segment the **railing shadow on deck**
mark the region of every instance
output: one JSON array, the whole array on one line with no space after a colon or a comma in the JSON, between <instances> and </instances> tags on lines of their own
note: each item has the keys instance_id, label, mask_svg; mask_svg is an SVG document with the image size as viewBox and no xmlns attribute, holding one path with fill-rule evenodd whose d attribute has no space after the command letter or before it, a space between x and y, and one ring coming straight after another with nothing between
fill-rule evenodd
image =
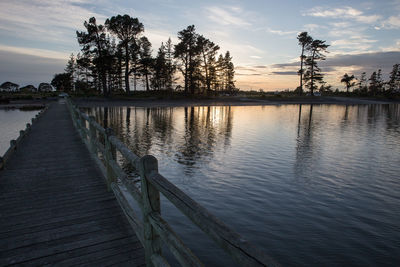
<instances>
[{"instance_id":1,"label":"railing shadow on deck","mask_svg":"<svg viewBox=\"0 0 400 267\"><path fill-rule=\"evenodd\" d=\"M162 217L160 213L160 192L206 234L210 237L238 263L242 266L279 266L273 259L248 242L165 178L158 171L158 160L153 156L147 155L140 158L135 154L113 134L113 130L109 128L105 129L96 122L93 116L89 116L79 110L68 98L67 103L74 125L91 153L93 158L99 166L106 180L108 187L115 195L131 226L145 249L146 266L171 266L162 255L161 247L163 241L182 266L204 266L201 262L182 241ZM116 150L139 172L141 179L141 190L131 181L116 160ZM127 199L124 192L128 192L136 201L141 210L143 220L140 220L131 204ZM102 154L102 159L98 156Z\"/></svg>"}]
</instances>

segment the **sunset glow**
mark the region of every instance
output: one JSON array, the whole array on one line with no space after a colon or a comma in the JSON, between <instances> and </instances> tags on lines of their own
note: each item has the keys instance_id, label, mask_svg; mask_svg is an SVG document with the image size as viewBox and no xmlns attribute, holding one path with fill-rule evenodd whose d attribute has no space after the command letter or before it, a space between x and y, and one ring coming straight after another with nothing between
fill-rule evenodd
<instances>
[{"instance_id":1,"label":"sunset glow","mask_svg":"<svg viewBox=\"0 0 400 267\"><path fill-rule=\"evenodd\" d=\"M343 89L339 77L346 72L359 76L364 70L368 74L381 68L385 78L393 65L400 62L400 2L396 0L380 1L331 1L323 4L312 1L282 1L279 5L271 1L211 1L191 2L175 0L169 1L115 1L67 0L63 1L34 0L30 1L1 1L0 6L0 81L13 81L22 85L50 81L55 73L62 72L70 54L80 52L76 37L76 30L83 30L83 22L94 15L101 24L109 17L118 14L128 14L139 19L144 25L145 30L144 34L151 42L154 55L162 42L166 42L169 36L176 45L177 39L177 32L192 24L196 26L197 32L207 37L221 47L221 52L230 51L236 68L236 86L244 90L263 90L268 91L294 89L298 84L299 79L297 74L300 49L296 37L299 32L306 31L314 38L324 40L329 44L327 60L320 64L327 83Z\"/></svg>"}]
</instances>

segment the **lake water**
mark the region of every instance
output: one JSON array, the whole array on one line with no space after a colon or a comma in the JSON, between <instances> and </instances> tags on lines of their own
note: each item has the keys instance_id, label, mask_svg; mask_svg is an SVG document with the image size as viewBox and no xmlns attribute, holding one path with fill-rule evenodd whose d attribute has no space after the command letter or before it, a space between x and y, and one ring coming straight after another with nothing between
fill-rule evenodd
<instances>
[{"instance_id":1,"label":"lake water","mask_svg":"<svg viewBox=\"0 0 400 267\"><path fill-rule=\"evenodd\" d=\"M38 110L34 111L24 111L17 109L0 109L0 156L4 155L4 154L10 145L10 140L18 138L20 130L24 130L27 123L31 123L31 119L39 112Z\"/></svg>"},{"instance_id":2,"label":"lake water","mask_svg":"<svg viewBox=\"0 0 400 267\"><path fill-rule=\"evenodd\" d=\"M158 158L160 173L248 240L257 245L284 266L326 266L353 265L394 266L400 263L400 105L356 105L352 106L330 105L296 105L237 107L220 106L212 107L133 108L122 107L85 109L103 125L114 128L116 135L138 155L152 154ZM228 257L223 257L210 240L190 223L166 200L162 198L162 214L171 225L206 265L219 266L233 266Z\"/></svg>"}]
</instances>

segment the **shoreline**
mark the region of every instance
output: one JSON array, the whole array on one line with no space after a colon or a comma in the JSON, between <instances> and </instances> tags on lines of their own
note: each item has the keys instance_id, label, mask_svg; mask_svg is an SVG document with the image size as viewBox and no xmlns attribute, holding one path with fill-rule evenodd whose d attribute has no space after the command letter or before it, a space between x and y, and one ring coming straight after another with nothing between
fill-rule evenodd
<instances>
[{"instance_id":1,"label":"shoreline","mask_svg":"<svg viewBox=\"0 0 400 267\"><path fill-rule=\"evenodd\" d=\"M73 98L73 101L80 107L92 107L101 106L108 107L125 106L148 107L181 107L204 106L252 106L275 105L292 105L290 104L319 105L325 104L332 105L357 105L380 104L399 104L400 100L384 100L380 99L348 97L317 97L313 98L307 97L279 98L275 99L267 98L266 99L241 97L222 97L211 99L193 99L189 98L171 99L158 99L154 98L134 99L109 98L111 99L93 97L87 98L79 97L81 98ZM0 104L0 109L41 109L51 102L58 101L59 98L52 98L44 100L21 100L11 101L7 104Z\"/></svg>"},{"instance_id":2,"label":"shoreline","mask_svg":"<svg viewBox=\"0 0 400 267\"><path fill-rule=\"evenodd\" d=\"M80 107L88 107L103 106L107 107L122 106L151 107L180 107L203 106L251 106L274 105L279 105L302 104L309 105L314 104L318 105L322 104L343 105L356 105L379 104L399 104L400 100L393 101L387 100L367 99L343 97L328 97L306 98L301 98L285 99L285 98L273 100L269 99L256 99L241 97L226 97L228 98L206 99L135 99L129 100L125 99L77 98L73 101Z\"/></svg>"}]
</instances>

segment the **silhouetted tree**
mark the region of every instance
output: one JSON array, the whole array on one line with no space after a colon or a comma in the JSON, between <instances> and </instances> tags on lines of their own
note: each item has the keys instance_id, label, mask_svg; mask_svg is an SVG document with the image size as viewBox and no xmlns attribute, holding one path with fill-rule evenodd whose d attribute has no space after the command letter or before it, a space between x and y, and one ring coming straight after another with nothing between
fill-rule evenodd
<instances>
[{"instance_id":1,"label":"silhouetted tree","mask_svg":"<svg viewBox=\"0 0 400 267\"><path fill-rule=\"evenodd\" d=\"M384 82L382 78L382 72L380 68L377 73L376 80L377 92L384 92Z\"/></svg>"},{"instance_id":2,"label":"silhouetted tree","mask_svg":"<svg viewBox=\"0 0 400 267\"><path fill-rule=\"evenodd\" d=\"M65 70L66 73L69 73L71 78L70 83L71 84L70 88L74 89L74 80L76 72L76 63L73 52L70 56L70 58L67 63Z\"/></svg>"},{"instance_id":3,"label":"silhouetted tree","mask_svg":"<svg viewBox=\"0 0 400 267\"><path fill-rule=\"evenodd\" d=\"M194 74L199 65L198 55L200 54L200 50L198 49L197 42L198 35L195 31L195 26L191 25L186 28L178 33L178 38L180 41L175 47L175 51L174 55L177 59L181 61L181 65L179 67L184 77L184 84L185 92L188 93L194 94L195 90L195 85Z\"/></svg>"},{"instance_id":4,"label":"silhouetted tree","mask_svg":"<svg viewBox=\"0 0 400 267\"><path fill-rule=\"evenodd\" d=\"M366 72L362 72L361 76L358 83L358 88L360 93L366 93L367 91L367 87Z\"/></svg>"},{"instance_id":5,"label":"silhouetted tree","mask_svg":"<svg viewBox=\"0 0 400 267\"><path fill-rule=\"evenodd\" d=\"M78 42L82 47L82 51L86 54L93 54L94 58L92 60L98 72L100 77L103 93L106 97L109 94L107 86L107 76L106 78L107 62L108 56L106 51L108 46L107 42L110 41L106 38L105 27L102 25L98 25L94 16L87 21L83 22L87 32L76 32L77 36Z\"/></svg>"},{"instance_id":6,"label":"silhouetted tree","mask_svg":"<svg viewBox=\"0 0 400 267\"><path fill-rule=\"evenodd\" d=\"M142 31L143 33L144 28L143 24L139 22L138 18L133 18L126 14L122 16L120 15L111 17L111 18L106 20L105 24L109 31L117 36L120 41L120 45L124 48L125 77L125 88L127 93L131 92L130 91L129 81L130 67L130 52L133 51L129 49L131 42L137 42L137 37Z\"/></svg>"},{"instance_id":7,"label":"silhouetted tree","mask_svg":"<svg viewBox=\"0 0 400 267\"><path fill-rule=\"evenodd\" d=\"M139 41L140 47L140 72L144 77L144 81L146 89L148 92L150 88L149 83L149 75L152 73L150 72L153 64L153 59L151 55L151 44L147 37L141 37Z\"/></svg>"},{"instance_id":8,"label":"silhouetted tree","mask_svg":"<svg viewBox=\"0 0 400 267\"><path fill-rule=\"evenodd\" d=\"M307 83L306 85L310 90L312 96L316 87L315 83L317 82L321 82L323 79L323 73L322 75L321 70L318 66L317 62L321 60L325 60L326 58L324 54L329 46L325 44L325 41L319 40L313 40L309 48L310 54L306 59L305 64L307 66L307 70L305 74L304 75L304 79Z\"/></svg>"},{"instance_id":9,"label":"silhouetted tree","mask_svg":"<svg viewBox=\"0 0 400 267\"><path fill-rule=\"evenodd\" d=\"M216 54L219 49L219 46L215 44L208 39L201 35L197 37L197 46L201 53L204 72L205 80L207 91L210 91L211 89L210 69L211 65L215 59Z\"/></svg>"},{"instance_id":10,"label":"silhouetted tree","mask_svg":"<svg viewBox=\"0 0 400 267\"><path fill-rule=\"evenodd\" d=\"M153 73L151 81L152 87L156 90L161 90L165 88L166 82L167 70L166 65L166 56L164 44L162 43L160 48L159 49L156 57L154 60L153 69Z\"/></svg>"},{"instance_id":11,"label":"silhouetted tree","mask_svg":"<svg viewBox=\"0 0 400 267\"><path fill-rule=\"evenodd\" d=\"M301 46L302 50L301 49L300 64L300 69L298 72L299 76L300 74L300 79L299 94L301 95L303 91L303 76L304 72L303 67L304 60L306 59L305 52L310 48L310 44L311 46L313 40L311 36L309 36L307 32L301 32L297 37L299 45Z\"/></svg>"},{"instance_id":12,"label":"silhouetted tree","mask_svg":"<svg viewBox=\"0 0 400 267\"><path fill-rule=\"evenodd\" d=\"M54 77L51 82L51 85L57 89L55 90L62 91L66 91L68 92L72 90L71 75L70 73L61 73L59 74L55 74Z\"/></svg>"},{"instance_id":13,"label":"silhouetted tree","mask_svg":"<svg viewBox=\"0 0 400 267\"><path fill-rule=\"evenodd\" d=\"M176 79L174 78L177 66L176 65L173 58L174 56L173 46L172 43L171 38L169 38L164 48L165 48L166 71L165 84L167 90L172 91L173 87L172 89L173 84Z\"/></svg>"},{"instance_id":14,"label":"silhouetted tree","mask_svg":"<svg viewBox=\"0 0 400 267\"><path fill-rule=\"evenodd\" d=\"M349 76L346 72L340 81L345 84L346 88L346 90L347 94L348 94L351 87L355 86L355 84L356 84L354 80L355 80L355 79L354 75Z\"/></svg>"},{"instance_id":15,"label":"silhouetted tree","mask_svg":"<svg viewBox=\"0 0 400 267\"><path fill-rule=\"evenodd\" d=\"M393 64L393 68L390 74L388 84L388 89L391 94L394 90L398 90L400 87L400 71L399 64L395 64L394 66Z\"/></svg>"},{"instance_id":16,"label":"silhouetted tree","mask_svg":"<svg viewBox=\"0 0 400 267\"><path fill-rule=\"evenodd\" d=\"M370 77L369 80L370 84L369 82L369 91L372 95L376 95L378 91L379 84L377 76L377 73L375 72L373 72Z\"/></svg>"},{"instance_id":17,"label":"silhouetted tree","mask_svg":"<svg viewBox=\"0 0 400 267\"><path fill-rule=\"evenodd\" d=\"M235 71L234 70L234 66L232 62L232 58L229 51L228 50L225 54L224 61L224 70L226 78L226 85L225 90L232 92L235 88L234 79L234 75Z\"/></svg>"}]
</instances>

